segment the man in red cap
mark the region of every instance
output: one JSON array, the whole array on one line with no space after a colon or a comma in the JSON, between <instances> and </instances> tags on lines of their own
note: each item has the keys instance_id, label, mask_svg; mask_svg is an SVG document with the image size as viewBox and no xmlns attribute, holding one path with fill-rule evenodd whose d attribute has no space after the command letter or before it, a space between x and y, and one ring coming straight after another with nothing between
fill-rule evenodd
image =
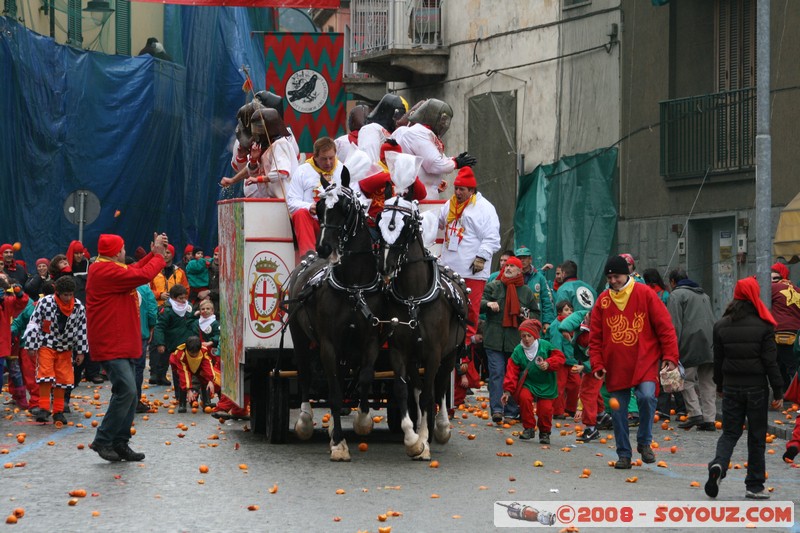
<instances>
[{"instance_id":1,"label":"man in red cap","mask_svg":"<svg viewBox=\"0 0 800 533\"><path fill-rule=\"evenodd\" d=\"M785 264L776 263L771 267L772 313L777 323L775 330L775 336L777 347L777 358L783 382L788 385L797 371L797 364L793 350L800 324L800 289L789 280L789 269Z\"/></svg>"},{"instance_id":2,"label":"man in red cap","mask_svg":"<svg viewBox=\"0 0 800 533\"><path fill-rule=\"evenodd\" d=\"M29 277L25 266L18 261L14 259L14 247L10 244L5 243L0 246L0 253L2 253L3 265L3 269L8 277L13 281L23 286Z\"/></svg>"},{"instance_id":3,"label":"man in red cap","mask_svg":"<svg viewBox=\"0 0 800 533\"><path fill-rule=\"evenodd\" d=\"M439 262L449 267L463 278L470 290L466 344L471 346L471 340L477 331L479 309L485 285L490 273L492 256L500 249L499 220L494 206L477 191L477 182L471 167L467 166L460 169L454 183L454 193L449 202L442 206L439 217L439 228L445 230L445 235Z\"/></svg>"},{"instance_id":4,"label":"man in red cap","mask_svg":"<svg viewBox=\"0 0 800 533\"><path fill-rule=\"evenodd\" d=\"M101 363L112 384L112 394L107 411L90 447L107 461L142 461L145 454L134 452L129 446L130 430L139 400L136 385L136 364L141 354L141 336L139 314L139 302L136 288L149 282L164 267L167 248L167 238L165 234L155 235L150 253L138 263L125 265L126 252L123 239L118 235L102 234L98 242L98 259L89 268L86 290L87 296L86 308L88 341L92 357Z\"/></svg>"},{"instance_id":5,"label":"man in red cap","mask_svg":"<svg viewBox=\"0 0 800 533\"><path fill-rule=\"evenodd\" d=\"M165 265L150 282L150 287L156 299L160 311L169 299L169 291L174 285L181 284L189 291L188 278L184 270L173 264L175 251L174 246L169 244L164 255ZM150 362L150 373L149 384L154 385L171 385L166 376L169 367L168 354L159 354L155 346L151 343L149 352Z\"/></svg>"}]
</instances>

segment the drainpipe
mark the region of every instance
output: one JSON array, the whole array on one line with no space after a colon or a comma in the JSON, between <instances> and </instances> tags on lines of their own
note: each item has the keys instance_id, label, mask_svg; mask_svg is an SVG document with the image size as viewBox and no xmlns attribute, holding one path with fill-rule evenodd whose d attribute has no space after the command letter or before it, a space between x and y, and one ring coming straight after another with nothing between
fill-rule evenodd
<instances>
[{"instance_id":1,"label":"drainpipe","mask_svg":"<svg viewBox=\"0 0 800 533\"><path fill-rule=\"evenodd\" d=\"M757 133L755 141L756 161L755 218L756 228L756 274L761 290L761 299L766 305L771 306L771 281L770 277L771 255L771 205L772 201L771 186L771 149L769 92L770 88L770 0L758 0L757 9L757 110Z\"/></svg>"}]
</instances>

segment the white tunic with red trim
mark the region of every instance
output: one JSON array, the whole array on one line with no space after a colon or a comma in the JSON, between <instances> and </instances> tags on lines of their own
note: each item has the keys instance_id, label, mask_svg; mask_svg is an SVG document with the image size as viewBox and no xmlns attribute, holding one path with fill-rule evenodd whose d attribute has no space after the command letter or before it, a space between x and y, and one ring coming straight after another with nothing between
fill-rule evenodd
<instances>
[{"instance_id":1,"label":"white tunic with red trim","mask_svg":"<svg viewBox=\"0 0 800 533\"><path fill-rule=\"evenodd\" d=\"M439 228L445 230L445 240L443 244L440 259L441 263L448 266L464 278L469 279L487 280L490 273L492 256L499 250L501 245L499 228L499 220L494 206L478 192L474 202L466 206L459 218L448 223L449 202L443 205L439 215ZM486 261L483 270L475 274L472 273L471 266L476 256L483 257Z\"/></svg>"},{"instance_id":2,"label":"white tunic with red trim","mask_svg":"<svg viewBox=\"0 0 800 533\"><path fill-rule=\"evenodd\" d=\"M297 167L291 176L291 180L286 191L286 201L289 211L292 215L297 211L301 209L309 209L319 195L323 190L318 170L309 162L305 162ZM330 181L332 179L336 183L341 183L341 174L343 166L337 158L333 171L326 179Z\"/></svg>"},{"instance_id":3,"label":"white tunic with red trim","mask_svg":"<svg viewBox=\"0 0 800 533\"><path fill-rule=\"evenodd\" d=\"M404 153L420 156L422 160L422 165L419 172L419 178L426 187L428 192L427 199L434 199L439 197L438 187L440 183L446 176L454 171L456 166L454 160L444 154L444 146L440 139L427 127L421 124L414 124L400 135L398 141Z\"/></svg>"}]
</instances>

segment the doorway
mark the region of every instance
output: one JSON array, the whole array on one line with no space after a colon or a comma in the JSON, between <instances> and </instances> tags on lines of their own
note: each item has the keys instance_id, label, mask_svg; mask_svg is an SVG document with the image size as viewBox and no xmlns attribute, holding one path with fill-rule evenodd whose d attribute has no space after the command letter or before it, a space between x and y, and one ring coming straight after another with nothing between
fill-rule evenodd
<instances>
[{"instance_id":1,"label":"doorway","mask_svg":"<svg viewBox=\"0 0 800 533\"><path fill-rule=\"evenodd\" d=\"M736 223L735 216L725 216L712 218L689 220L687 243L687 271L689 278L698 283L710 297L716 319L720 318L732 298L735 284L738 279L736 257Z\"/></svg>"}]
</instances>

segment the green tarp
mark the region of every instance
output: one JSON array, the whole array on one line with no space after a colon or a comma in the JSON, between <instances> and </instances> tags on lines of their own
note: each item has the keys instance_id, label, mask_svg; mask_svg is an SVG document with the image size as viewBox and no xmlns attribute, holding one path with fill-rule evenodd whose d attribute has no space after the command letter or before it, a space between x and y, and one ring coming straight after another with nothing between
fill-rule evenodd
<instances>
[{"instance_id":1,"label":"green tarp","mask_svg":"<svg viewBox=\"0 0 800 533\"><path fill-rule=\"evenodd\" d=\"M538 267L546 263L557 265L569 258L578 263L578 277L598 289L605 285L602 271L614 244L617 220L617 208L614 187L618 150L614 148L603 148L593 152L564 157L555 163L536 167L531 173L520 178L519 192L514 220L516 246L524 245L532 249L534 265Z\"/></svg>"}]
</instances>

